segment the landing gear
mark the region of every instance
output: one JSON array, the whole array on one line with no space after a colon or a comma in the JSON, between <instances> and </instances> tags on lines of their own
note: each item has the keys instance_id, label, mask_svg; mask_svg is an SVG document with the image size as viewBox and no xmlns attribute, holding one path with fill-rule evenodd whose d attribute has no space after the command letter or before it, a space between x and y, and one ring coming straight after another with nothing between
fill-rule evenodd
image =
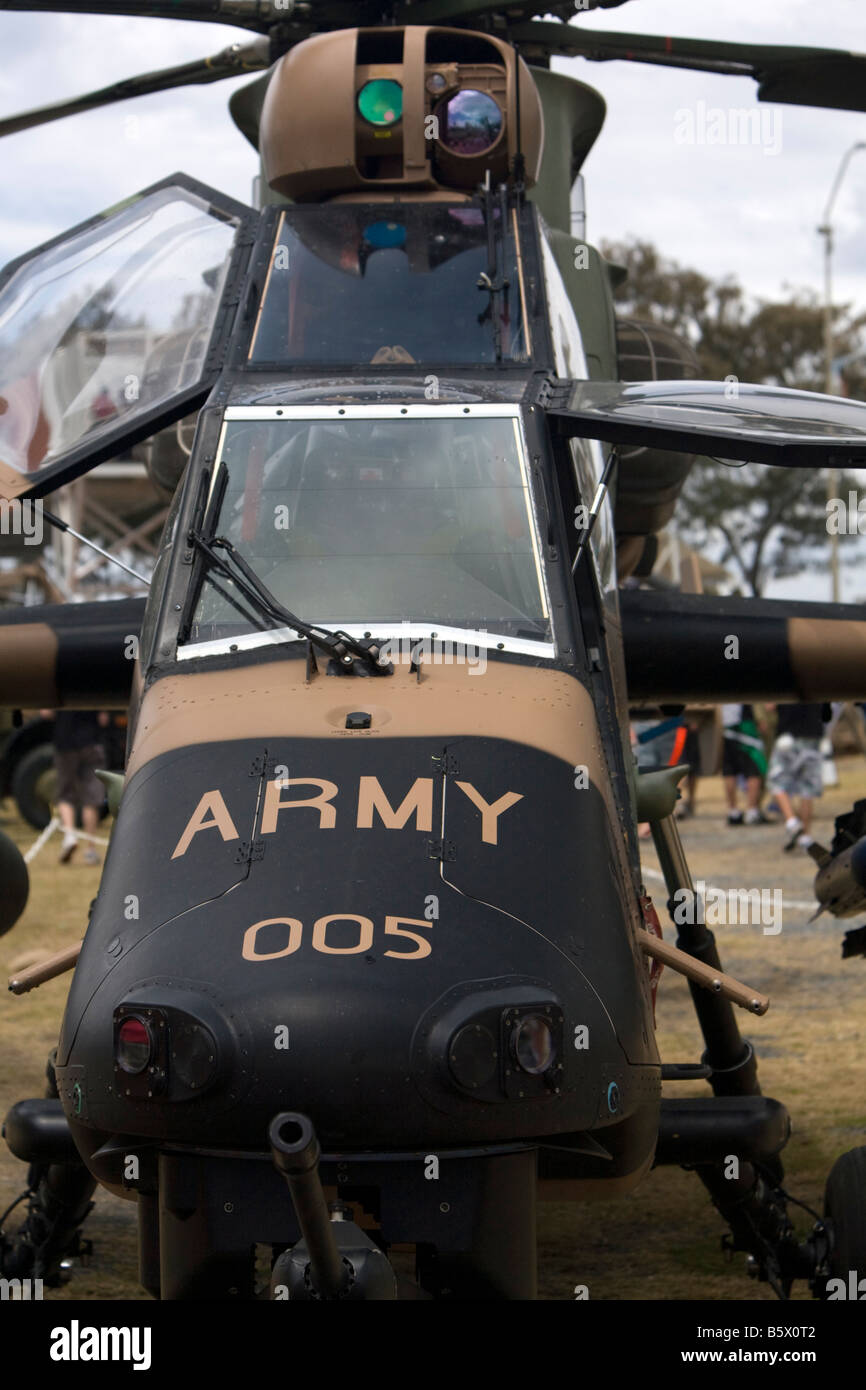
<instances>
[{"instance_id":1,"label":"landing gear","mask_svg":"<svg viewBox=\"0 0 866 1390\"><path fill-rule=\"evenodd\" d=\"M91 1242L82 1238L80 1227L95 1204L90 1200L96 1183L82 1165L30 1165L27 1191L28 1213L18 1231L9 1238L0 1230L0 1274L6 1278L40 1278L46 1287L58 1287L67 1279L64 1263L74 1257L86 1258L91 1252Z\"/></svg>"},{"instance_id":2,"label":"landing gear","mask_svg":"<svg viewBox=\"0 0 866 1390\"><path fill-rule=\"evenodd\" d=\"M73 1147L57 1093L53 1053L47 1065L47 1097L42 1101L21 1101L8 1115L3 1129L13 1154L30 1163L26 1192L3 1214L3 1221L20 1201L27 1200L27 1216L14 1235L8 1236L0 1228L0 1276L7 1278L40 1278L46 1287L57 1287L65 1281L64 1261L90 1255L91 1243L81 1237L81 1226L94 1205L91 1199L96 1183Z\"/></svg>"},{"instance_id":3,"label":"landing gear","mask_svg":"<svg viewBox=\"0 0 866 1390\"><path fill-rule=\"evenodd\" d=\"M706 1047L701 1062L707 1067L714 1100L662 1102L662 1122L656 1162L676 1162L694 1168L731 1232L723 1240L725 1250L747 1252L749 1275L770 1284L779 1299L788 1299L794 1279L807 1279L815 1290L820 1287L831 1252L831 1232L819 1219L807 1240L798 1241L788 1214L789 1195L783 1189L784 1169L779 1155L789 1135L788 1115L778 1103L762 1096L757 1076L757 1061L751 1043L741 1037L730 1000L691 981L689 986ZM674 818L669 816L649 822L669 896L668 908L679 928L677 947L721 974L721 965L713 933L706 926ZM693 906L681 922L674 911L674 904ZM861 1204L861 1239L864 1228ZM846 1185L855 1180L845 1175Z\"/></svg>"}]
</instances>

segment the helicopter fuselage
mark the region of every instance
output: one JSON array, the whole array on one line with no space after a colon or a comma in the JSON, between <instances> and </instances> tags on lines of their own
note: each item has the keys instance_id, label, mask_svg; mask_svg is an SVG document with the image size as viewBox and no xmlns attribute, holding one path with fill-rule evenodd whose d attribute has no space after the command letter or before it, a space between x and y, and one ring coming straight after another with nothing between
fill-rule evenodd
<instances>
[{"instance_id":1,"label":"helicopter fuselage","mask_svg":"<svg viewBox=\"0 0 866 1390\"><path fill-rule=\"evenodd\" d=\"M502 349L516 359L460 374L437 363L328 374L253 372L251 341L315 331L289 286L290 323L244 296L227 368L201 418L184 485L173 508L144 622L126 782L105 870L69 997L57 1059L57 1082L76 1143L94 1175L116 1190L173 1208L172 1188L192 1182L206 1208L227 1171L250 1198L249 1240L291 1241L294 1215L273 1169L263 1163L269 1121L286 1108L311 1115L325 1155L323 1171L380 1222L385 1241L420 1239L407 1186L427 1211L422 1159L439 1155L472 1182L509 1164L559 1198L633 1185L653 1161L661 1085L647 966L637 944L641 894L623 724L625 714L610 518L606 514L572 576L579 506L589 506L603 462L598 446L553 444L537 394L553 362L545 295L555 273L538 215L524 205L511 254L520 261L522 288L509 309L494 300ZM325 651L258 612L202 556L197 536L230 536L271 592L308 622L379 642L393 673L374 675L358 660L347 675ZM287 241L285 218L272 212L268 264ZM382 208L353 210L340 226L382 225ZM394 221L425 237L424 208ZM441 1240L461 1239L434 1203ZM462 204L456 223L471 242L473 219ZM446 208L429 212L433 247ZM293 213L300 245L305 210Z\"/></svg>"}]
</instances>

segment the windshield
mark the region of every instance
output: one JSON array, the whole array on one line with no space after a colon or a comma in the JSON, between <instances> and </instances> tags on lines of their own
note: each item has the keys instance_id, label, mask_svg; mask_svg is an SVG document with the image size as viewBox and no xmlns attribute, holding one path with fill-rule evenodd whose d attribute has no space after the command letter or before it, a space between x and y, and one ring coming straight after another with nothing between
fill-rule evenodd
<instances>
[{"instance_id":1,"label":"windshield","mask_svg":"<svg viewBox=\"0 0 866 1390\"><path fill-rule=\"evenodd\" d=\"M430 623L544 641L549 639L548 609L543 588L518 416L418 414L393 408L394 416L357 413L356 417L276 418L275 409L227 411L220 456L222 499L212 533L228 538L276 598L305 621L339 628L352 624L397 630L403 621ZM191 644L257 631L226 597L226 580L204 575L188 638Z\"/></svg>"},{"instance_id":2,"label":"windshield","mask_svg":"<svg viewBox=\"0 0 866 1390\"><path fill-rule=\"evenodd\" d=\"M496 325L491 294L477 282L491 268L483 211L468 205L425 204L386 208L360 205L292 208L282 214L249 357L253 365L434 363L479 364L496 362L496 337L504 361L525 361L527 356L514 216L506 220L503 239L501 209L494 209L498 270L507 287L496 296Z\"/></svg>"}]
</instances>

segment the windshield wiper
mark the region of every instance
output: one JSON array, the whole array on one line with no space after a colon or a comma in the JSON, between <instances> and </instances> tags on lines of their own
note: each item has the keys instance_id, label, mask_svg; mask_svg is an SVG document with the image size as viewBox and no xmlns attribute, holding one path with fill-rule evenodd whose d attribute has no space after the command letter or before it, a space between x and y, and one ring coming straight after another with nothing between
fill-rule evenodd
<instances>
[{"instance_id":1,"label":"windshield wiper","mask_svg":"<svg viewBox=\"0 0 866 1390\"><path fill-rule=\"evenodd\" d=\"M228 539L219 536L208 542L197 530L190 530L189 539L206 559L208 569L215 569L234 584L248 603L274 627L288 626L337 661L346 673L351 673L355 660L361 661L374 676L393 675L394 668L391 662L381 657L380 647L374 639L358 639L341 630L334 632L329 629L308 624L284 607L262 582L256 573Z\"/></svg>"}]
</instances>

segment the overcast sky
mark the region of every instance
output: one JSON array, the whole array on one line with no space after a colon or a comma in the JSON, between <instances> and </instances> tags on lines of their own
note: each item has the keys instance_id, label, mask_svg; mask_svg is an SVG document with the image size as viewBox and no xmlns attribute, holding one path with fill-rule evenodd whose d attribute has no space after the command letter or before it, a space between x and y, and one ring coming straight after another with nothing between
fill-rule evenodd
<instances>
[{"instance_id":1,"label":"overcast sky","mask_svg":"<svg viewBox=\"0 0 866 1390\"><path fill-rule=\"evenodd\" d=\"M676 259L712 275L734 273L754 292L768 298L780 294L784 284L821 288L823 243L816 233L840 159L853 142L866 141L866 115L756 102L757 84L750 79L675 71L624 62L599 64L576 60L561 67L600 89L608 104L607 122L586 166L590 239L636 233L653 241ZM859 0L727 0L722 4L677 0L636 0L618 10L596 12L582 22L587 27L710 38L746 43L793 44L866 52L866 4ZM836 231L835 270L840 293L866 308L866 149L853 157L833 213ZM761 114L764 141L756 145L691 145L675 139L685 111L694 112L697 133L701 101L708 121L711 108L751 108Z\"/></svg>"},{"instance_id":2,"label":"overcast sky","mask_svg":"<svg viewBox=\"0 0 866 1390\"><path fill-rule=\"evenodd\" d=\"M752 291L771 298L785 285L821 286L821 247L816 231L840 157L853 142L866 139L866 115L756 103L752 80L673 71L632 63L593 63L556 60L556 66L599 88L608 103L607 123L585 166L590 239L646 236L673 257L713 275L736 274ZM225 102L232 88L249 78L136 99L6 138L0 144L3 197L0 213L0 263L179 167L247 202L257 158L230 120ZM112 17L0 14L0 112L10 113L105 85L121 78L216 52L244 33L224 26ZM633 0L632 4L580 18L585 27L715 38L735 42L796 43L866 51L866 4L861 0L727 0L724 5L686 0ZM866 156L854 156L836 208L836 269L840 293L866 307ZM686 144L675 137L688 118L707 131L713 109L752 108L763 114L763 139L756 145Z\"/></svg>"},{"instance_id":3,"label":"overcast sky","mask_svg":"<svg viewBox=\"0 0 866 1390\"><path fill-rule=\"evenodd\" d=\"M711 76L620 62L600 64L577 59L554 64L600 90L608 104L607 122L585 166L589 239L640 237L655 242L664 253L711 276L736 275L752 293L768 298L782 295L786 286L821 288L821 242L816 232L841 156L855 141L866 140L866 115L756 103L752 79ZM226 104L230 91L249 77L136 99L0 140L0 264L178 168L247 202L258 158L231 122ZM245 34L227 27L146 19L0 13L0 114L12 113L84 92L126 77L214 53ZM808 45L866 52L866 0L725 0L724 4L679 0L635 0L627 6L580 17L582 26L747 42ZM866 310L866 149L853 158L834 212L836 295ZM758 144L699 144L717 109L752 108L764 113ZM676 138L693 121L696 143Z\"/></svg>"},{"instance_id":4,"label":"overcast sky","mask_svg":"<svg viewBox=\"0 0 866 1390\"><path fill-rule=\"evenodd\" d=\"M842 154L856 141L866 139L866 115L756 103L752 79L680 72L627 63L589 63L579 59L555 64L599 89L607 102L607 123L585 167L590 239L643 235L676 259L712 275L735 274L756 294L776 297L786 284L819 288L823 261L816 229ZM0 206L0 263L179 167L246 201L258 162L227 114L228 93L249 77L120 103L4 139L0 144L3 197ZM214 52L245 35L224 25L179 24L161 19L0 14L0 112L11 113ZM683 0L633 0L630 5L581 17L584 28L616 29L758 43L797 43L866 51L866 4L858 0L727 0L724 5ZM866 307L866 150L854 157L835 209L835 265L840 293ZM757 108L764 127L758 145L688 145L675 137L688 119L707 132L714 108Z\"/></svg>"}]
</instances>

